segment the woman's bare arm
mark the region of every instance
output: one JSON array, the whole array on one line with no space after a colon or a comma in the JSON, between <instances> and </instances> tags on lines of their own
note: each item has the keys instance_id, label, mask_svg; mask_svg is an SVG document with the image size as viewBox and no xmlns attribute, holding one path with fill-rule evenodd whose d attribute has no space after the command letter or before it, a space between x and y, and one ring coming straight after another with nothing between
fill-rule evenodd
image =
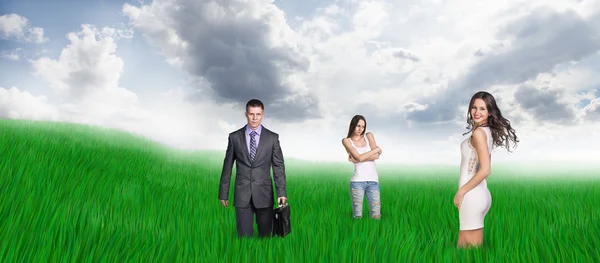
<instances>
[{"instance_id":1,"label":"woman's bare arm","mask_svg":"<svg viewBox=\"0 0 600 263\"><path fill-rule=\"evenodd\" d=\"M342 138L342 143L346 150L350 155L353 158L359 162L362 162L367 160L374 155L378 154L380 152L380 148L373 149L365 153L361 154L359 154L357 150L353 147L352 146L349 138L344 138L343 140Z\"/></svg>"}]
</instances>

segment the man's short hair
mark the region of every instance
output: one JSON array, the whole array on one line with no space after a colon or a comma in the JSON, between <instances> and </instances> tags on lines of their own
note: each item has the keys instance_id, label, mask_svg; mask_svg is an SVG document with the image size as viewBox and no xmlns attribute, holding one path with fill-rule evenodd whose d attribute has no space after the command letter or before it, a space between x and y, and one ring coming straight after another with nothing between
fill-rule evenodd
<instances>
[{"instance_id":1,"label":"man's short hair","mask_svg":"<svg viewBox=\"0 0 600 263\"><path fill-rule=\"evenodd\" d=\"M251 107L260 107L264 112L264 106L262 102L260 100L256 99L252 99L248 101L246 105L246 111L248 111L248 108Z\"/></svg>"}]
</instances>

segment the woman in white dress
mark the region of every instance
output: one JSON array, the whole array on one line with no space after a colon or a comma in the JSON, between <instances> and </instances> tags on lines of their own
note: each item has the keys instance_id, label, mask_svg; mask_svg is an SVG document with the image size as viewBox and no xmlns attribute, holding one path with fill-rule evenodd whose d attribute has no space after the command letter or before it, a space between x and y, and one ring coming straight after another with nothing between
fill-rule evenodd
<instances>
[{"instance_id":1,"label":"woman in white dress","mask_svg":"<svg viewBox=\"0 0 600 263\"><path fill-rule=\"evenodd\" d=\"M354 164L354 174L350 181L350 193L352 201L353 213L353 218L361 218L363 213L362 209L364 196L366 194L370 210L370 216L375 219L380 219L380 191L377 173L375 163L382 151L377 145L374 136L371 132L366 132L366 120L362 115L357 115L351 120L347 137L342 139L342 143L349 155L348 160Z\"/></svg>"},{"instance_id":2,"label":"woman in white dress","mask_svg":"<svg viewBox=\"0 0 600 263\"><path fill-rule=\"evenodd\" d=\"M469 137L461 143L461 158L459 188L453 200L459 212L459 219L460 223L457 248L470 247L480 247L483 242L483 235L484 219L491 206L491 196L487 186L486 178L491 172L491 152L494 147L505 146L510 153L509 139L513 141L516 147L518 139L508 120L503 117L492 94L481 91L472 96L467 114L468 132L462 135L472 133Z\"/></svg>"}]
</instances>

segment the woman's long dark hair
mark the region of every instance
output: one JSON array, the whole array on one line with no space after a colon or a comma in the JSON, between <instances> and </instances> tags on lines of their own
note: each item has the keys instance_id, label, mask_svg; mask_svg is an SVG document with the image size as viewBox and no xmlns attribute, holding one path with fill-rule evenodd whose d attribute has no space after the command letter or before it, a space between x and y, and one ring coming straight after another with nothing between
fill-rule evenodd
<instances>
[{"instance_id":1,"label":"woman's long dark hair","mask_svg":"<svg viewBox=\"0 0 600 263\"><path fill-rule=\"evenodd\" d=\"M367 123L365 118L361 115L355 115L352 119L350 123L348 132L347 137L347 138L351 138L352 135L359 121L359 120L363 120L365 124L364 130L363 131L361 135L364 135L366 131Z\"/></svg>"},{"instance_id":2,"label":"woman's long dark hair","mask_svg":"<svg viewBox=\"0 0 600 263\"><path fill-rule=\"evenodd\" d=\"M468 125L466 129L470 130L462 135L465 135L473 131L474 126L474 122L470 113L476 99L481 99L485 102L487 110L490 115L487 120L487 125L483 125L490 127L493 139L494 145L498 147L505 146L509 153L510 151L510 139L514 142L515 149L518 141L519 142L514 130L511 126L510 121L502 116L501 112L497 105L495 98L489 93L484 91L480 91L473 95L470 101L467 113L467 121Z\"/></svg>"}]
</instances>

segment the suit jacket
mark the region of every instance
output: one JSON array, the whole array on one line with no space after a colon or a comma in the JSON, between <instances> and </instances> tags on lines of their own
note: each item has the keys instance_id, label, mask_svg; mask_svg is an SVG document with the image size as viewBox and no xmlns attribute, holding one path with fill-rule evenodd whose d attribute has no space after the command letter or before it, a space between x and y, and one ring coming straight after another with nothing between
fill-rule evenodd
<instances>
[{"instance_id":1,"label":"suit jacket","mask_svg":"<svg viewBox=\"0 0 600 263\"><path fill-rule=\"evenodd\" d=\"M228 200L233 163L236 162L236 173L234 191L234 201L233 205L236 207L244 207L248 205L251 198L256 208L260 208L273 207L274 203L273 188L273 182L271 178L271 167L276 188L276 192L278 197L286 196L286 176L283 156L279 140L279 135L267 129L263 125L258 145L256 155L254 161L250 161L250 154L247 147L245 132L246 125L240 129L229 134L228 139L228 145L224 159L219 189L219 200Z\"/></svg>"}]
</instances>

